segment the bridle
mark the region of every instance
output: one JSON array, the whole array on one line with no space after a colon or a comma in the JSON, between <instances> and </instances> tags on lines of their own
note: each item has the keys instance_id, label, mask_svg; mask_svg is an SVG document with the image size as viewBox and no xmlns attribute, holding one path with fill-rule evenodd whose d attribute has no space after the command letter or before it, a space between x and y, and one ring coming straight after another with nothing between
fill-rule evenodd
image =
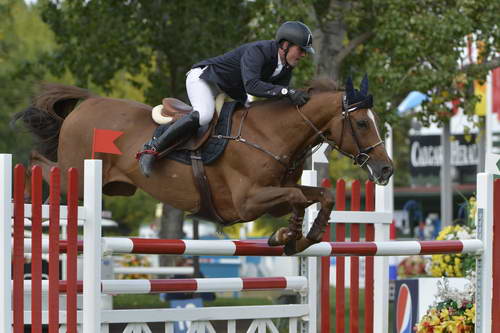
<instances>
[{"instance_id":1,"label":"bridle","mask_svg":"<svg viewBox=\"0 0 500 333\"><path fill-rule=\"evenodd\" d=\"M350 114L358 110L362 109L362 101L348 105L346 96L344 94L342 105L342 128L339 145L333 141L328 139L325 134L316 127L303 113L297 105L296 109L305 121L316 133L321 139L320 143L325 142L329 144L334 149L338 151L343 155L352 159L355 165L362 167L366 165L370 158L369 153L379 145L383 144L382 140L373 145L362 149L357 135L352 124ZM346 122L348 123L351 129L358 151L357 155L350 154L342 149L343 135Z\"/></svg>"}]
</instances>

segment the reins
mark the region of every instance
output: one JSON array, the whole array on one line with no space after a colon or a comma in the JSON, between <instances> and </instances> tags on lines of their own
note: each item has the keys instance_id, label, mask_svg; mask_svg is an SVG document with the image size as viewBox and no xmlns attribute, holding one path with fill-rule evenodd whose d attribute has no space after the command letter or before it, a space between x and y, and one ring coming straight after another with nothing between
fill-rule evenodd
<instances>
[{"instance_id":1,"label":"reins","mask_svg":"<svg viewBox=\"0 0 500 333\"><path fill-rule=\"evenodd\" d=\"M212 136L219 139L224 139L233 140L239 142L241 142L250 146L267 154L281 164L286 168L288 167L287 163L283 160L287 159L274 154L268 150L255 143L248 141L241 136L242 129L243 127L244 121L248 113L248 109L245 109L242 117L240 123L237 134L234 136L216 135Z\"/></svg>"},{"instance_id":2,"label":"reins","mask_svg":"<svg viewBox=\"0 0 500 333\"><path fill-rule=\"evenodd\" d=\"M312 128L316 135L320 138L320 142L316 144L310 145L299 155L299 157L293 160L290 165L286 162L289 158L274 154L265 148L257 144L247 140L241 135L244 122L248 114L248 109L245 109L239 125L238 131L235 136L216 135L212 136L219 139L225 139L232 140L246 144L270 156L286 168L288 173L292 173L305 159L313 154L319 147L321 143L325 142L334 149L343 155L353 160L355 165L362 167L369 161L370 157L368 153L378 146L384 143L382 140L371 146L361 149L359 141L349 116L351 113L361 109L359 106L363 101L349 105L344 95L342 106L342 128L340 142L338 145L333 141L328 139L324 133L316 127L312 121L300 110L299 106L296 106L296 110L306 123ZM358 154L354 155L347 152L342 149L343 135L346 121L349 124L358 150Z\"/></svg>"}]
</instances>

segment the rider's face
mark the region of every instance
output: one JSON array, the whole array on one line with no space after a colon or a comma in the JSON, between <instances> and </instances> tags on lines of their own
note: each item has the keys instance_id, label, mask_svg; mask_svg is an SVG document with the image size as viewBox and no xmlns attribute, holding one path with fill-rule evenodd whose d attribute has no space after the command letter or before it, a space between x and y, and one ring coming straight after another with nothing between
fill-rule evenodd
<instances>
[{"instance_id":1,"label":"rider's face","mask_svg":"<svg viewBox=\"0 0 500 333\"><path fill-rule=\"evenodd\" d=\"M297 66L297 65L302 58L306 55L306 53L303 49L296 45L292 45L289 49L286 59L289 65L293 67Z\"/></svg>"}]
</instances>

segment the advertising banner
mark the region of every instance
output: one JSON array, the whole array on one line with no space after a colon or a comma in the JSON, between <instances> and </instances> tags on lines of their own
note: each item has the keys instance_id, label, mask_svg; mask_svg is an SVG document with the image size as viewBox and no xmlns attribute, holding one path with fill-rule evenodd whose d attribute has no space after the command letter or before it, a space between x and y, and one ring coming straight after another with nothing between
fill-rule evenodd
<instances>
[{"instance_id":1,"label":"advertising banner","mask_svg":"<svg viewBox=\"0 0 500 333\"><path fill-rule=\"evenodd\" d=\"M443 159L442 154L441 139L440 135L414 135L410 137L410 171L414 185L424 186L440 184L440 169ZM453 181L460 184L475 183L475 176L479 159L479 148L477 143L475 133L468 135L453 135L454 140L451 143L451 164L453 168L452 173Z\"/></svg>"}]
</instances>

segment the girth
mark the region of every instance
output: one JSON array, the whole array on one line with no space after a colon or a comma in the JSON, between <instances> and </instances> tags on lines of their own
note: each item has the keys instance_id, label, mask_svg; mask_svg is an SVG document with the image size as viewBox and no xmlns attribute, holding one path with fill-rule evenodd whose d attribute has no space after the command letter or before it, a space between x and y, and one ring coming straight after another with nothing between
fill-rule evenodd
<instances>
[{"instance_id":1,"label":"girth","mask_svg":"<svg viewBox=\"0 0 500 333\"><path fill-rule=\"evenodd\" d=\"M192 215L217 222L223 225L228 225L229 223L220 217L214 205L212 196L201 155L200 149L191 152L192 168L196 186L200 195L200 206L198 211Z\"/></svg>"}]
</instances>

